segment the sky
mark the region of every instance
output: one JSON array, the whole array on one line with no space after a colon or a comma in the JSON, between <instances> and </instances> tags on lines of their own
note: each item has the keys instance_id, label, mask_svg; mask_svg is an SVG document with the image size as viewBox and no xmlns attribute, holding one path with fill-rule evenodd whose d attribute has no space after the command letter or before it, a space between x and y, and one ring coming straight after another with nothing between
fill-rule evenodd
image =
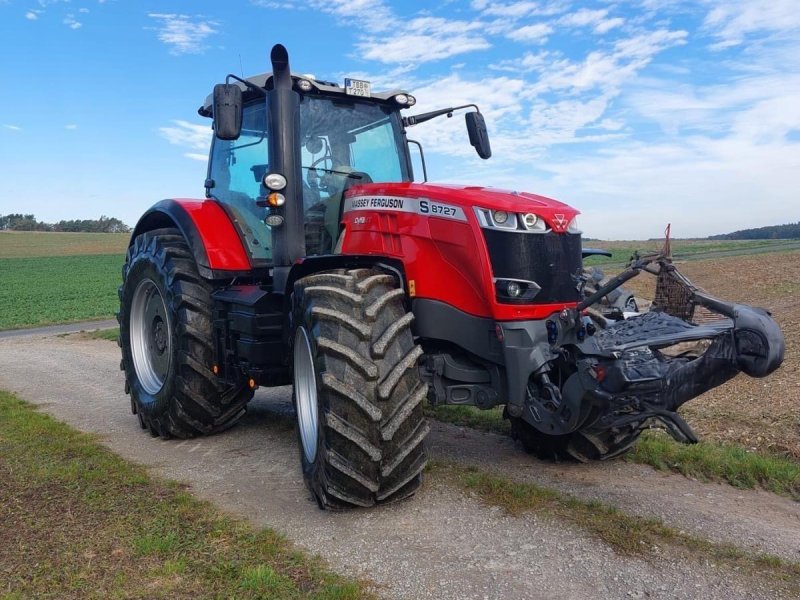
<instances>
[{"instance_id":1,"label":"sky","mask_svg":"<svg viewBox=\"0 0 800 600\"><path fill-rule=\"evenodd\" d=\"M423 143L430 181L484 185L551 196L579 209L585 236L606 239L644 239L661 236L668 222L675 237L697 237L800 220L800 11L796 0L749 0L449 1L431 4L377 0L260 0L135 2L123 0L0 0L0 213L25 212L45 221L113 216L133 225L148 207L164 197L202 198L211 123L196 113L208 93L229 73L251 75L269 71L269 51L275 42L287 46L293 72L341 83L346 76L370 80L374 90L401 88L414 94L419 103L405 114L476 102L485 116L494 154L487 162L477 157L467 140L463 118L433 120L409 129L409 137Z\"/></svg>"}]
</instances>

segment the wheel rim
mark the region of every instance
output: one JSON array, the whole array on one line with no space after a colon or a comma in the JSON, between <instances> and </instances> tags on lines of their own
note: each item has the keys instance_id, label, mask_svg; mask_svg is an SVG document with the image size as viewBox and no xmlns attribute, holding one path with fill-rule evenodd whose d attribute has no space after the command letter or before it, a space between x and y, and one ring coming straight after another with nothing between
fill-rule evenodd
<instances>
[{"instance_id":1,"label":"wheel rim","mask_svg":"<svg viewBox=\"0 0 800 600\"><path fill-rule=\"evenodd\" d=\"M159 289L151 279L145 279L139 283L133 294L130 317L130 335L133 363L139 383L147 393L153 395L159 392L163 386L169 370L171 358L171 327L163 297Z\"/></svg>"},{"instance_id":2,"label":"wheel rim","mask_svg":"<svg viewBox=\"0 0 800 600\"><path fill-rule=\"evenodd\" d=\"M305 328L299 327L295 335L293 359L294 365L294 386L299 429L304 454L307 461L313 464L317 452L318 414L316 376L310 343Z\"/></svg>"}]
</instances>

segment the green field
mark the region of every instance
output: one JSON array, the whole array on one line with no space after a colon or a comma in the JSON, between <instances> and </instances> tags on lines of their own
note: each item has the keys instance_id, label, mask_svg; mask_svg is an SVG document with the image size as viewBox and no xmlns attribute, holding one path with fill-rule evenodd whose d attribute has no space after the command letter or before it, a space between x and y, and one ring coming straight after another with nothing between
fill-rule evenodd
<instances>
[{"instance_id":1,"label":"green field","mask_svg":"<svg viewBox=\"0 0 800 600\"><path fill-rule=\"evenodd\" d=\"M0 330L112 317L118 308L117 289L121 282L121 269L129 236L124 234L34 233L5 233L0 233Z\"/></svg>"}]
</instances>

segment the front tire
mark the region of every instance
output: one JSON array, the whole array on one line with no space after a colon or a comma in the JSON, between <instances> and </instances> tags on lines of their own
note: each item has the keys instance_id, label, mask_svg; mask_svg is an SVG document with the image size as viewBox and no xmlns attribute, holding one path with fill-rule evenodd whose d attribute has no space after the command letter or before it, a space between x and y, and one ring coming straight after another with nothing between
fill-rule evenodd
<instances>
[{"instance_id":1,"label":"front tire","mask_svg":"<svg viewBox=\"0 0 800 600\"><path fill-rule=\"evenodd\" d=\"M211 285L200 277L192 254L179 231L171 228L150 231L136 237L128 252L123 270L123 285L119 288L120 308L118 316L122 354L121 368L125 373L125 390L131 397L132 412L138 416L140 425L155 436L187 438L216 432L231 426L244 412L244 407L253 395L247 386L232 387L224 385L211 371L213 361L211 307Z\"/></svg>"},{"instance_id":2,"label":"front tire","mask_svg":"<svg viewBox=\"0 0 800 600\"><path fill-rule=\"evenodd\" d=\"M392 276L375 270L360 270L317 273L299 280L294 286L292 348L294 380L294 401L298 417L298 437L302 469L306 483L322 509L346 509L396 501L412 495L420 486L426 459L424 440L429 430L422 411L422 403L428 388L421 380L415 364L423 351L414 344L410 329L413 316L404 309L404 294Z\"/></svg>"}]
</instances>

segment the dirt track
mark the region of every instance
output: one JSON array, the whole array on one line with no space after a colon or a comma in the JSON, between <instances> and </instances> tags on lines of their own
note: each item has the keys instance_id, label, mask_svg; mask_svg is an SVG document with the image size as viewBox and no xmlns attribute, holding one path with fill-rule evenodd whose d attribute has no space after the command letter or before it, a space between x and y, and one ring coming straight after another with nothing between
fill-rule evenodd
<instances>
[{"instance_id":1,"label":"dirt track","mask_svg":"<svg viewBox=\"0 0 800 600\"><path fill-rule=\"evenodd\" d=\"M188 483L195 493L260 525L273 527L311 551L323 555L338 570L372 579L386 598L699 598L776 598L774 592L762 584L695 563L682 563L666 554L659 563L617 556L604 544L564 525L534 516L510 517L430 477L414 499L391 507L340 514L319 512L303 487L293 432L275 420L275 412L288 411L290 398L287 387L260 392L243 422L222 435L192 441L165 441L151 438L140 430L122 390L118 348L110 342L44 337L39 334L0 340L0 385L75 427L102 435L108 445L122 456L153 467L157 473ZM746 492L715 484L704 484L620 462L599 465L553 466L531 459L502 437L436 424L429 439L432 458L474 464L555 487L586 498L601 498L628 512L659 517L679 528L710 539L724 540L800 562L800 505L764 492Z\"/></svg>"}]
</instances>

